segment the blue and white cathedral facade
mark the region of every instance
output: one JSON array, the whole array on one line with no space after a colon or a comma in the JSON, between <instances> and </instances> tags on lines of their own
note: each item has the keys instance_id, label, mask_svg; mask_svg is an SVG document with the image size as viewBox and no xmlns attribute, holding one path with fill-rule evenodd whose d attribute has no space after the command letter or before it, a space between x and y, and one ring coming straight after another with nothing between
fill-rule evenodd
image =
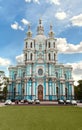
<instances>
[{"instance_id":1,"label":"blue and white cathedral facade","mask_svg":"<svg viewBox=\"0 0 82 130\"><path fill-rule=\"evenodd\" d=\"M57 46L57 40L54 36L54 33L51 24L50 29L48 37L47 38L44 34L44 28L42 24L42 20L40 18L39 23L37 29L37 34L34 39L32 36L32 32L29 24L27 35L25 40L24 41L24 47L23 51L24 59L22 63L17 63L17 65L15 66L10 66L9 69L9 78L8 95L8 99L20 99L18 100L25 99L31 99L48 100L69 99L73 99L74 97L74 89L72 75L72 67L68 65L59 64L57 60L57 51L58 53Z\"/></svg>"}]
</instances>

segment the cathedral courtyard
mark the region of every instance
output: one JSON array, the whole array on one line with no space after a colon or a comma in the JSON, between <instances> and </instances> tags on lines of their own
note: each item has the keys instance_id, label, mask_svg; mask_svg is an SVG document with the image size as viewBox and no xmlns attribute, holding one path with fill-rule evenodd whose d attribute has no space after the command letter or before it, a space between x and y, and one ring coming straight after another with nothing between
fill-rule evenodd
<instances>
[{"instance_id":1,"label":"cathedral courtyard","mask_svg":"<svg viewBox=\"0 0 82 130\"><path fill-rule=\"evenodd\" d=\"M13 105L15 106L10 106L0 107L0 130L32 130L64 130L81 130L82 128L82 122L81 124L82 118L82 108L75 106L59 106L61 107L55 106L23 106L17 106Z\"/></svg>"}]
</instances>

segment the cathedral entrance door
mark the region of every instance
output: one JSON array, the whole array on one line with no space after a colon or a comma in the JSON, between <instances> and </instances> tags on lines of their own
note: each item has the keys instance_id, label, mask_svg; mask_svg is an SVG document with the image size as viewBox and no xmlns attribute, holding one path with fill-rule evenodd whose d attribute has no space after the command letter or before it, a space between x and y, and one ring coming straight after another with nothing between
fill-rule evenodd
<instances>
[{"instance_id":1,"label":"cathedral entrance door","mask_svg":"<svg viewBox=\"0 0 82 130\"><path fill-rule=\"evenodd\" d=\"M43 100L43 87L44 86L40 85L38 87L38 98L40 101Z\"/></svg>"}]
</instances>

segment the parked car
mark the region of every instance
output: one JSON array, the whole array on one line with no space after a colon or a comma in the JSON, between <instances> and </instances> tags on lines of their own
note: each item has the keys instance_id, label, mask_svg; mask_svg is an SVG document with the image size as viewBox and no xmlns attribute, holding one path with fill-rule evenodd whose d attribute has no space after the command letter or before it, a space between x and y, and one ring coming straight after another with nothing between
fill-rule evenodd
<instances>
[{"instance_id":1,"label":"parked car","mask_svg":"<svg viewBox=\"0 0 82 130\"><path fill-rule=\"evenodd\" d=\"M71 105L77 105L77 101L75 100L71 100Z\"/></svg>"},{"instance_id":2,"label":"parked car","mask_svg":"<svg viewBox=\"0 0 82 130\"><path fill-rule=\"evenodd\" d=\"M15 104L19 104L19 100L15 100Z\"/></svg>"},{"instance_id":3,"label":"parked car","mask_svg":"<svg viewBox=\"0 0 82 130\"><path fill-rule=\"evenodd\" d=\"M23 99L19 102L23 103L27 103L28 101L25 99Z\"/></svg>"},{"instance_id":4,"label":"parked car","mask_svg":"<svg viewBox=\"0 0 82 130\"><path fill-rule=\"evenodd\" d=\"M4 104L7 105L11 105L12 103L12 101L10 100L6 100Z\"/></svg>"},{"instance_id":5,"label":"parked car","mask_svg":"<svg viewBox=\"0 0 82 130\"><path fill-rule=\"evenodd\" d=\"M24 103L24 100L19 101L22 103Z\"/></svg>"},{"instance_id":6,"label":"parked car","mask_svg":"<svg viewBox=\"0 0 82 130\"><path fill-rule=\"evenodd\" d=\"M82 100L80 100L80 103L82 103Z\"/></svg>"},{"instance_id":7,"label":"parked car","mask_svg":"<svg viewBox=\"0 0 82 130\"><path fill-rule=\"evenodd\" d=\"M36 99L34 100L35 104L40 104L40 100L38 99Z\"/></svg>"},{"instance_id":8,"label":"parked car","mask_svg":"<svg viewBox=\"0 0 82 130\"><path fill-rule=\"evenodd\" d=\"M70 100L66 100L65 103L66 104L71 104L71 101Z\"/></svg>"},{"instance_id":9,"label":"parked car","mask_svg":"<svg viewBox=\"0 0 82 130\"><path fill-rule=\"evenodd\" d=\"M33 104L34 102L34 100L29 99L27 100L28 104Z\"/></svg>"},{"instance_id":10,"label":"parked car","mask_svg":"<svg viewBox=\"0 0 82 130\"><path fill-rule=\"evenodd\" d=\"M11 99L12 102L15 102L15 99Z\"/></svg>"},{"instance_id":11,"label":"parked car","mask_svg":"<svg viewBox=\"0 0 82 130\"><path fill-rule=\"evenodd\" d=\"M58 100L58 104L64 104L64 100Z\"/></svg>"}]
</instances>

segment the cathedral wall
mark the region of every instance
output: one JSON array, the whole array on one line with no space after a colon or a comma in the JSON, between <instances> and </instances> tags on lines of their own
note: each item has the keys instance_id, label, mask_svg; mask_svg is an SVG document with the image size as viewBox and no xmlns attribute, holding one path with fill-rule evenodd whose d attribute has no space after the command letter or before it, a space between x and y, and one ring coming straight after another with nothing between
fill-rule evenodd
<instances>
[{"instance_id":1,"label":"cathedral wall","mask_svg":"<svg viewBox=\"0 0 82 130\"><path fill-rule=\"evenodd\" d=\"M70 99L74 93L73 87L72 72L71 74L72 70L71 67L67 66L65 66L62 64L58 64L57 61L57 49L56 40L54 37L54 33L52 29L52 24L50 27L49 35L47 38L44 34L44 29L41 23L41 19L37 28L37 34L35 38L33 40L32 36L32 32L30 28L30 25L27 33L27 37L24 42L24 48L23 52L24 56L24 60L23 63L17 63L17 66L15 67L10 67L9 70L10 82L8 90L11 95L12 95L11 98L26 99L37 99L41 96L42 100L49 100L66 99ZM39 95L41 91L42 95L40 95ZM41 89L43 90L38 90Z\"/></svg>"}]
</instances>

